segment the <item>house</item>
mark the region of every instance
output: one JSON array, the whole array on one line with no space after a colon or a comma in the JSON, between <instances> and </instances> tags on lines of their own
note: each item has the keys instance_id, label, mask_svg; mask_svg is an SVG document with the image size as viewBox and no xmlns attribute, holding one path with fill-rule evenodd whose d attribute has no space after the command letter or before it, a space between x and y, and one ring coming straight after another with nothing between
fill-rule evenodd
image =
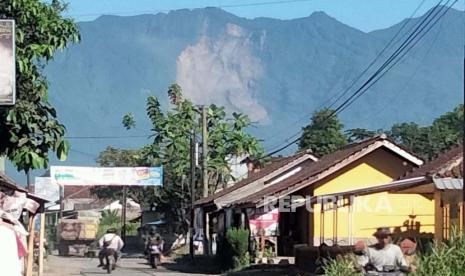
<instances>
[{"instance_id":1,"label":"house","mask_svg":"<svg viewBox=\"0 0 465 276\"><path fill-rule=\"evenodd\" d=\"M252 162L248 162L249 173L248 177L241 180L235 184L219 191L214 194L196 201L195 204L195 223L196 233L201 236L207 236L209 241L213 237L223 234L227 228L234 225L239 226L245 219L240 212L236 214L232 212L225 214L224 207L237 200L242 197L250 195L267 187L271 186L300 172L305 165L319 160L314 155L309 152L302 152L293 156L285 157L275 158L267 165L262 168L257 168L257 166L251 166ZM208 225L204 234L204 225ZM232 209L227 210L232 211Z\"/></svg>"},{"instance_id":2,"label":"house","mask_svg":"<svg viewBox=\"0 0 465 276\"><path fill-rule=\"evenodd\" d=\"M401 232L408 230L409 220L412 215L421 214L425 216L415 216L415 223L420 225L425 235L432 235L434 231L434 203L432 198L417 194L394 194L382 189L376 189L397 180L408 172L424 164L422 159L393 142L384 135L379 135L370 139L349 145L333 153L324 156L314 162L304 164L299 172L272 185L265 185L259 190L249 195L237 196L237 200L228 202L228 208L240 211L250 217L250 213L263 213L275 208L279 209L278 254L292 255L294 246L298 244L317 246L324 243L330 245L351 245L358 240L371 240L373 232L380 226L389 226ZM401 184L409 183L411 180L400 180Z\"/></svg>"}]
</instances>

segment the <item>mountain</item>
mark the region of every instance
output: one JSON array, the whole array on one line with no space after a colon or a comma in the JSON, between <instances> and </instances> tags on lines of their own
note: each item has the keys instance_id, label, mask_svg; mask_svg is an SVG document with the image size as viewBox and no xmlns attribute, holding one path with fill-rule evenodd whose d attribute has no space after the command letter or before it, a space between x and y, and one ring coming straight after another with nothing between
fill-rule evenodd
<instances>
[{"instance_id":1,"label":"mountain","mask_svg":"<svg viewBox=\"0 0 465 276\"><path fill-rule=\"evenodd\" d=\"M103 16L91 22L79 23L82 42L57 55L55 60L45 69L50 83L51 102L56 106L60 119L67 127L69 136L137 136L149 133L150 127L145 115L145 101L148 95L158 95L166 106L166 89L172 82L178 82L184 90L184 94L199 104L213 102L227 106L230 111L239 111L247 114L258 124L250 130L265 141L267 149L275 147L308 123L311 113L345 89L378 54L405 22L400 23L386 29L366 33L346 25L322 12L316 12L305 18L281 20L267 18L245 19L215 8L179 10L165 14L129 16ZM425 124L462 102L463 14L452 8L445 16L400 63L387 74L351 107L340 115L346 127L385 128L396 122L412 121ZM123 147L136 147L148 142L143 136L123 139L71 139L73 151L67 164L92 165L98 153L108 145ZM134 112L138 123L136 130L126 131L121 127L121 118L125 112ZM405 26L408 30L421 17L412 20ZM374 66L378 66L388 57L384 54Z\"/></svg>"}]
</instances>

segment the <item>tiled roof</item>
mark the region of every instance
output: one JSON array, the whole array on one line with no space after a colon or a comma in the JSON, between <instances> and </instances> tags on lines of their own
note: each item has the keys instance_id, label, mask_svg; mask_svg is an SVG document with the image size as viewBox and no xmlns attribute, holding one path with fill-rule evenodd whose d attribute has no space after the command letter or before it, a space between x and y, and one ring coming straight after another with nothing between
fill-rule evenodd
<instances>
[{"instance_id":1,"label":"tiled roof","mask_svg":"<svg viewBox=\"0 0 465 276\"><path fill-rule=\"evenodd\" d=\"M204 198L200 199L195 202L195 205L201 205L212 202L216 199L221 197L249 184L261 179L265 177L271 173L304 156L305 152L290 156L284 157L274 160L270 163L266 165L257 172L250 174L247 178L243 179L231 186L227 188L221 190L214 194Z\"/></svg>"},{"instance_id":2,"label":"tiled roof","mask_svg":"<svg viewBox=\"0 0 465 276\"><path fill-rule=\"evenodd\" d=\"M460 145L440 154L434 159L426 163L422 166L407 173L401 179L423 176L447 177L458 178L463 178L463 145Z\"/></svg>"},{"instance_id":3,"label":"tiled roof","mask_svg":"<svg viewBox=\"0 0 465 276\"><path fill-rule=\"evenodd\" d=\"M383 134L381 134L360 142L351 144L348 145L335 152L326 155L322 157L316 162L305 165L300 172L291 177L251 195L243 198L231 204L233 205L238 204L256 203L263 199L264 196L277 196L288 193L290 191L298 190L317 181L318 179L318 175L345 160L349 160L349 162L355 161L355 159L350 159L352 156L373 145L377 142L382 142L386 141L398 147L396 144L391 141ZM418 157L409 152L405 152L416 158ZM399 147L401 150L406 151L404 150Z\"/></svg>"}]
</instances>

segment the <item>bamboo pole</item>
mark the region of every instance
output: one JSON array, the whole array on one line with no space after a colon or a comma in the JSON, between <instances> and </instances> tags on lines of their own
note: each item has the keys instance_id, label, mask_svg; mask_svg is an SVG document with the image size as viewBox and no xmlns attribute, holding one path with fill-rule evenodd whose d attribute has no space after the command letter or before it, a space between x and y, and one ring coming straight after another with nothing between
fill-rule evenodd
<instances>
[{"instance_id":1,"label":"bamboo pole","mask_svg":"<svg viewBox=\"0 0 465 276\"><path fill-rule=\"evenodd\" d=\"M30 214L28 232L29 230L28 248L27 261L25 270L26 272L25 276L32 276L34 253L33 255L34 247L34 237L35 231L34 220L35 216L34 214Z\"/></svg>"},{"instance_id":2,"label":"bamboo pole","mask_svg":"<svg viewBox=\"0 0 465 276\"><path fill-rule=\"evenodd\" d=\"M45 251L44 244L45 224L45 213L41 213L40 216L40 223L39 242L39 253L38 276L42 276L43 275L44 267L44 255Z\"/></svg>"}]
</instances>

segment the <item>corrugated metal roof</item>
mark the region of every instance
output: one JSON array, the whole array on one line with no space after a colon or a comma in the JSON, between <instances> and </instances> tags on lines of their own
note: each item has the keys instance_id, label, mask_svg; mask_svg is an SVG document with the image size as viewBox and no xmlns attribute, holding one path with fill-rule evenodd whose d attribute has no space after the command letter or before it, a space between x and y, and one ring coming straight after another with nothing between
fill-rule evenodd
<instances>
[{"instance_id":1,"label":"corrugated metal roof","mask_svg":"<svg viewBox=\"0 0 465 276\"><path fill-rule=\"evenodd\" d=\"M433 178L433 181L436 188L442 190L462 190L463 188L463 179L455 178Z\"/></svg>"}]
</instances>

